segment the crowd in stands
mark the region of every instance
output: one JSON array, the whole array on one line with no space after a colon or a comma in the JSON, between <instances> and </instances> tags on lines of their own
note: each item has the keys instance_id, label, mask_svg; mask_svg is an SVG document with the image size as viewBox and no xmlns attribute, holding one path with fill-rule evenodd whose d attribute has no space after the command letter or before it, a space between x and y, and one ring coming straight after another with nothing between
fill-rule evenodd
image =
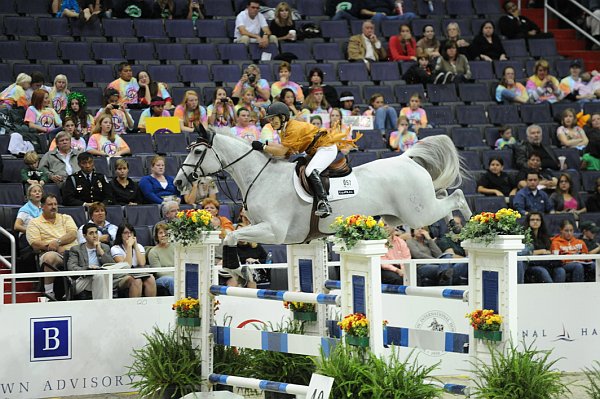
<instances>
[{"instance_id":1,"label":"crowd in stands","mask_svg":"<svg viewBox=\"0 0 600 399\"><path fill-rule=\"evenodd\" d=\"M220 215L224 191L210 176L193 183L191 192L182 196L172 182L180 160L172 154L184 155L199 126L228 128L234 136L250 141L279 142L279 134L265 118L267 105L279 100L288 106L291 118L326 128L348 124L348 117L365 117L372 125L359 148L369 159L399 155L428 135L450 133L463 154L477 158L470 164L476 184L467 197L476 211L510 206L518 210L533 230L534 242L527 253L542 254L598 253L600 247L594 242L600 229L585 213L600 212L600 179L581 187L582 175L600 177L600 143L600 73L585 70L580 59L567 62L556 57L532 59L527 49L552 38L508 1L504 5L505 14L479 20L475 36L461 35L462 21L444 21L443 32L438 32L440 19L420 20L417 15L418 3L377 0L326 3L330 18L353 32L339 45L335 38L315 38L314 24L301 24L293 2L270 2L271 11L258 1L249 0L240 8L233 26L232 41L252 51L256 45L260 56L223 64L243 65L242 73L227 81L213 80L198 87L175 76L153 80L151 70L131 61L118 62L113 80L105 83L71 81L60 69L48 87L44 73L15 70L15 78L0 92L0 113L11 116L9 151L24 161L17 170L28 202L17 211L14 230L20 234L21 251L38 251L40 270L78 270L110 267L173 266L173 246L168 242L166 222L185 207L202 207L213 213L213 224L225 233L235 228L230 206ZM56 18L70 19L70 24L93 25L119 18L191 19L197 28L214 14L207 1L183 0L53 0L49 6ZM386 259L461 258L467 255L454 238L465 221L455 217L448 236L440 234L438 225L400 231L389 225L391 249ZM123 295L136 296L174 292L171 275L139 273L107 282L103 276L77 278L72 292L80 298L103 298L111 287ZM520 266L520 282L591 281L595 276L586 262L549 262ZM426 264L418 266L419 285L467 284L466 263ZM344 52L344 59L310 65L287 44L313 44L333 44ZM458 111L459 103L470 113L482 115L483 121L457 120L476 139L459 142L455 117L441 118ZM143 204L163 213L150 223L130 224L128 209ZM176 117L182 134L157 133L149 127L148 118ZM382 271L384 282L401 284L405 265L386 265ZM266 254L260 245L245 242L249 262L263 262ZM343 79L341 64L364 69L366 80ZM168 142L183 137L179 151L158 151L151 147L165 137ZM547 111L547 118L519 119L517 106ZM85 86L102 88L102 103L90 108ZM456 94L483 86L485 94L481 100L466 100ZM491 119L491 109L513 111L518 118ZM118 221L107 221L107 212L114 207L125 207ZM526 57L515 56L509 46L518 41L525 47ZM78 206L86 216L77 220L64 212ZM45 294L54 299L53 278L45 278ZM396 74L377 74L380 67L394 65ZM257 62L266 54L276 56L278 61ZM141 135L151 143L150 151L141 148ZM436 99L436 90L445 91L450 97ZM250 224L242 212L238 226ZM397 94L407 87L403 97L393 95L388 79ZM493 67L498 77L482 75ZM526 59L529 75L524 75L521 67ZM485 148L484 171L479 156ZM335 79L337 65L340 79L346 86ZM269 279L263 272L257 282ZM319 22L328 17L317 13ZM583 240L574 236L581 231Z\"/></svg>"}]
</instances>

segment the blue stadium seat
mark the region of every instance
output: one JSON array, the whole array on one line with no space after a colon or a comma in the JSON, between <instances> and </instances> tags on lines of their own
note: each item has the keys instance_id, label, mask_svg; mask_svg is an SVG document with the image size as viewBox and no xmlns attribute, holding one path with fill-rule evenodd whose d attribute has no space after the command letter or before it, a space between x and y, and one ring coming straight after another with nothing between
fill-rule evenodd
<instances>
[{"instance_id":1,"label":"blue stadium seat","mask_svg":"<svg viewBox=\"0 0 600 399\"><path fill-rule=\"evenodd\" d=\"M295 43L291 43L281 42L280 45L281 52L284 53L286 52L294 54L300 60L312 60L313 58L311 53L311 49L307 43L301 42Z\"/></svg>"},{"instance_id":2,"label":"blue stadium seat","mask_svg":"<svg viewBox=\"0 0 600 399\"><path fill-rule=\"evenodd\" d=\"M367 102L367 99L363 99L362 93L361 92L360 87L356 86L334 86L338 95L338 97L340 96L342 92L347 91L351 93L355 99L355 104L363 104Z\"/></svg>"},{"instance_id":3,"label":"blue stadium seat","mask_svg":"<svg viewBox=\"0 0 600 399\"><path fill-rule=\"evenodd\" d=\"M159 60L164 61L168 63L174 61L177 63L188 59L186 51L186 47L184 44L176 43L156 43L156 53Z\"/></svg>"},{"instance_id":4,"label":"blue stadium seat","mask_svg":"<svg viewBox=\"0 0 600 399\"><path fill-rule=\"evenodd\" d=\"M583 187L584 190L590 193L594 193L597 191L596 188L596 181L600 176L600 171L582 171L581 174L582 179Z\"/></svg>"},{"instance_id":5,"label":"blue stadium seat","mask_svg":"<svg viewBox=\"0 0 600 399\"><path fill-rule=\"evenodd\" d=\"M234 17L236 14L234 10L232 2L229 0L204 0L203 3L206 16L211 17Z\"/></svg>"},{"instance_id":6,"label":"blue stadium seat","mask_svg":"<svg viewBox=\"0 0 600 399\"><path fill-rule=\"evenodd\" d=\"M78 65L54 64L49 64L48 67L48 73L50 77L54 77L59 74L63 74L67 77L70 87L72 86L76 87L82 85L82 79L80 69ZM70 89L73 90L73 88Z\"/></svg>"},{"instance_id":7,"label":"blue stadium seat","mask_svg":"<svg viewBox=\"0 0 600 399\"><path fill-rule=\"evenodd\" d=\"M483 196L479 197L474 197L474 213L487 212L496 212L501 209L507 207L504 197L492 196Z\"/></svg>"},{"instance_id":8,"label":"blue stadium seat","mask_svg":"<svg viewBox=\"0 0 600 399\"><path fill-rule=\"evenodd\" d=\"M38 26L35 18L30 16L6 16L4 19L4 26L8 35L13 36L17 38L26 37L35 38L35 37L39 38Z\"/></svg>"},{"instance_id":9,"label":"blue stadium seat","mask_svg":"<svg viewBox=\"0 0 600 399\"><path fill-rule=\"evenodd\" d=\"M541 57L545 58L559 55L556 47L556 43L554 38L547 39L529 39L529 52L532 57Z\"/></svg>"},{"instance_id":10,"label":"blue stadium seat","mask_svg":"<svg viewBox=\"0 0 600 399\"><path fill-rule=\"evenodd\" d=\"M589 114L600 112L600 103L598 102L587 102L589 103L584 103L583 107L584 113Z\"/></svg>"},{"instance_id":11,"label":"blue stadium seat","mask_svg":"<svg viewBox=\"0 0 600 399\"><path fill-rule=\"evenodd\" d=\"M408 104L411 96L415 93L419 93L422 99L426 97L424 95L425 91L423 85L419 84L398 84L394 86L394 91L396 98L398 102L404 105Z\"/></svg>"},{"instance_id":12,"label":"blue stadium seat","mask_svg":"<svg viewBox=\"0 0 600 399\"><path fill-rule=\"evenodd\" d=\"M123 47L121 43L112 43L92 42L91 47L94 59L98 61L114 61L123 60Z\"/></svg>"},{"instance_id":13,"label":"blue stadium seat","mask_svg":"<svg viewBox=\"0 0 600 399\"><path fill-rule=\"evenodd\" d=\"M413 19L411 22L412 31L414 36L421 35L422 32L425 26L429 25L433 25L438 38L445 36L441 34L442 31L445 32L445 27L442 28L439 19L431 19ZM392 33L397 35L399 32L400 23L398 21L394 21L396 26ZM386 27L386 29L391 31L391 27Z\"/></svg>"},{"instance_id":14,"label":"blue stadium seat","mask_svg":"<svg viewBox=\"0 0 600 399\"><path fill-rule=\"evenodd\" d=\"M334 39L339 39L344 38L346 39L350 36L349 31L348 24L346 20L340 20L338 21L321 21L320 26L323 38L327 40Z\"/></svg>"},{"instance_id":15,"label":"blue stadium seat","mask_svg":"<svg viewBox=\"0 0 600 399\"><path fill-rule=\"evenodd\" d=\"M451 136L452 140L457 148L462 149L478 148L485 147L485 144L483 143L482 136L480 129L475 127L454 127L451 132Z\"/></svg>"},{"instance_id":16,"label":"blue stadium seat","mask_svg":"<svg viewBox=\"0 0 600 399\"><path fill-rule=\"evenodd\" d=\"M428 96L429 101L434 104L459 102L459 99L456 93L456 86L453 84L427 84L426 89Z\"/></svg>"},{"instance_id":17,"label":"blue stadium seat","mask_svg":"<svg viewBox=\"0 0 600 399\"><path fill-rule=\"evenodd\" d=\"M20 173L21 169L26 167L22 159L3 159L2 164L3 162L2 180L6 182L15 183L21 183L21 177ZM21 191L23 191L23 187L21 185Z\"/></svg>"},{"instance_id":18,"label":"blue stadium seat","mask_svg":"<svg viewBox=\"0 0 600 399\"><path fill-rule=\"evenodd\" d=\"M151 61L156 59L155 54L154 47L154 43L148 42L144 43L123 43L124 54L124 58L132 62L137 61Z\"/></svg>"},{"instance_id":19,"label":"blue stadium seat","mask_svg":"<svg viewBox=\"0 0 600 399\"><path fill-rule=\"evenodd\" d=\"M48 41L40 42L42 41L26 41L26 47L29 60L54 60L59 61L58 52L58 47L56 42Z\"/></svg>"},{"instance_id":20,"label":"blue stadium seat","mask_svg":"<svg viewBox=\"0 0 600 399\"><path fill-rule=\"evenodd\" d=\"M97 173L100 173L104 175L108 178L112 178L112 174L110 170L108 165L107 158L101 157L95 157L94 160L94 168Z\"/></svg>"},{"instance_id":21,"label":"blue stadium seat","mask_svg":"<svg viewBox=\"0 0 600 399\"><path fill-rule=\"evenodd\" d=\"M102 89L98 87L83 87L78 89L75 91L82 93L86 97L88 101L87 105L88 109L100 108L103 104L102 105L103 100Z\"/></svg>"},{"instance_id":22,"label":"blue stadium seat","mask_svg":"<svg viewBox=\"0 0 600 399\"><path fill-rule=\"evenodd\" d=\"M571 63L575 60L571 59L556 59L554 65L554 70L556 71L557 75L561 77L568 76L570 73L570 67ZM585 64L583 59L576 59L581 63L582 69L582 71L585 71Z\"/></svg>"},{"instance_id":23,"label":"blue stadium seat","mask_svg":"<svg viewBox=\"0 0 600 399\"><path fill-rule=\"evenodd\" d=\"M154 154L155 150L151 135L147 134L129 134L124 138L128 144L130 148L132 148L133 155L150 154ZM129 160L130 158L126 158Z\"/></svg>"},{"instance_id":24,"label":"blue stadium seat","mask_svg":"<svg viewBox=\"0 0 600 399\"><path fill-rule=\"evenodd\" d=\"M0 2L0 14L14 14L16 13L15 0L5 0Z\"/></svg>"},{"instance_id":25,"label":"blue stadium seat","mask_svg":"<svg viewBox=\"0 0 600 399\"><path fill-rule=\"evenodd\" d=\"M396 99L393 93L392 87L388 86L377 86L370 85L364 86L363 93L363 97L368 104L368 102L372 95L377 94L383 94L384 98L386 104L392 104L396 103Z\"/></svg>"},{"instance_id":26,"label":"blue stadium seat","mask_svg":"<svg viewBox=\"0 0 600 399\"><path fill-rule=\"evenodd\" d=\"M110 222L110 223L118 226L123 222L124 218L123 207L120 205L107 205L106 208L106 220Z\"/></svg>"},{"instance_id":27,"label":"blue stadium seat","mask_svg":"<svg viewBox=\"0 0 600 399\"><path fill-rule=\"evenodd\" d=\"M371 63L370 68L371 78L375 81L394 81L401 80L398 63L392 62L378 62L376 63Z\"/></svg>"},{"instance_id":28,"label":"blue stadium seat","mask_svg":"<svg viewBox=\"0 0 600 399\"><path fill-rule=\"evenodd\" d=\"M172 19L170 20L165 20L165 30L168 37L177 41L181 39L192 39L197 38L197 33L193 22L190 20L185 19L185 20Z\"/></svg>"},{"instance_id":29,"label":"blue stadium seat","mask_svg":"<svg viewBox=\"0 0 600 399\"><path fill-rule=\"evenodd\" d=\"M0 41L0 59L5 60L25 60L27 59L25 47L24 43L20 41Z\"/></svg>"},{"instance_id":30,"label":"blue stadium seat","mask_svg":"<svg viewBox=\"0 0 600 399\"><path fill-rule=\"evenodd\" d=\"M47 78L48 75L47 70L47 66L44 64L18 64L14 64L14 75L16 76L20 73L25 73L30 75L34 72L41 72L48 81L52 80Z\"/></svg>"},{"instance_id":31,"label":"blue stadium seat","mask_svg":"<svg viewBox=\"0 0 600 399\"><path fill-rule=\"evenodd\" d=\"M110 65L85 65L81 65L85 83L108 83L112 82L115 78L113 67Z\"/></svg>"},{"instance_id":32,"label":"blue stadium seat","mask_svg":"<svg viewBox=\"0 0 600 399\"><path fill-rule=\"evenodd\" d=\"M490 147L495 148L495 142L500 138L499 127L485 127L484 130L484 137L487 143ZM513 136L516 136L516 133L513 129Z\"/></svg>"},{"instance_id":33,"label":"blue stadium seat","mask_svg":"<svg viewBox=\"0 0 600 399\"><path fill-rule=\"evenodd\" d=\"M433 6L433 13L429 7L428 2L424 1L417 1L417 14L421 16L440 15L445 15L445 6L443 0L432 0Z\"/></svg>"},{"instance_id":34,"label":"blue stadium seat","mask_svg":"<svg viewBox=\"0 0 600 399\"><path fill-rule=\"evenodd\" d=\"M265 79L269 82L275 81L279 79L278 69L274 68L275 70L275 78L273 77L273 73L272 66L268 64L259 64L257 65L259 69L260 70L261 78ZM242 64L242 70L245 70L250 64L250 62L247 62Z\"/></svg>"},{"instance_id":35,"label":"blue stadium seat","mask_svg":"<svg viewBox=\"0 0 600 399\"><path fill-rule=\"evenodd\" d=\"M489 105L487 109L490 122L495 125L501 125L510 124L521 123L521 121L518 112L517 106L511 104L509 105Z\"/></svg>"},{"instance_id":36,"label":"blue stadium seat","mask_svg":"<svg viewBox=\"0 0 600 399\"><path fill-rule=\"evenodd\" d=\"M447 129L443 128L421 128L418 135L420 139L422 139L426 137L440 135L448 135Z\"/></svg>"},{"instance_id":37,"label":"blue stadium seat","mask_svg":"<svg viewBox=\"0 0 600 399\"><path fill-rule=\"evenodd\" d=\"M11 67L7 64L0 64L0 82L9 82L13 83L15 79L14 79Z\"/></svg>"},{"instance_id":38,"label":"blue stadium seat","mask_svg":"<svg viewBox=\"0 0 600 399\"><path fill-rule=\"evenodd\" d=\"M10 152L8 152L8 148L10 140L10 135L5 135L0 135L0 155L6 155Z\"/></svg>"},{"instance_id":39,"label":"blue stadium seat","mask_svg":"<svg viewBox=\"0 0 600 399\"><path fill-rule=\"evenodd\" d=\"M93 61L91 57L91 47L90 43L86 42L78 42L62 41L58 44L61 55L61 59L65 61L72 62L85 62L92 63Z\"/></svg>"},{"instance_id":40,"label":"blue stadium seat","mask_svg":"<svg viewBox=\"0 0 600 399\"><path fill-rule=\"evenodd\" d=\"M515 39L511 40L503 40L502 44L506 52L507 57L510 59L521 57L521 58L525 58L529 57L529 52L527 49L527 45L524 39Z\"/></svg>"},{"instance_id":41,"label":"blue stadium seat","mask_svg":"<svg viewBox=\"0 0 600 399\"><path fill-rule=\"evenodd\" d=\"M460 18L443 18L441 23L445 30L449 23L457 23L459 27L461 33L461 37L469 37L479 32L472 32L471 27L471 23L470 19ZM463 14L466 15L471 15L469 14Z\"/></svg>"},{"instance_id":42,"label":"blue stadium seat","mask_svg":"<svg viewBox=\"0 0 600 399\"><path fill-rule=\"evenodd\" d=\"M461 125L467 126L478 125L485 125L489 123L486 114L485 109L483 105L457 105L456 110L457 122Z\"/></svg>"},{"instance_id":43,"label":"blue stadium seat","mask_svg":"<svg viewBox=\"0 0 600 399\"><path fill-rule=\"evenodd\" d=\"M171 155L178 154L188 154L187 147L188 143L185 134L163 134L157 133L153 136L156 147L156 152L159 154Z\"/></svg>"},{"instance_id":44,"label":"blue stadium seat","mask_svg":"<svg viewBox=\"0 0 600 399\"><path fill-rule=\"evenodd\" d=\"M263 53L267 53L271 54L272 58L275 58L279 53L279 49L277 45L270 43L267 47L263 49L259 47L257 43L250 43L248 46L248 51L250 55L250 59L258 61L262 59L261 58Z\"/></svg>"},{"instance_id":45,"label":"blue stadium seat","mask_svg":"<svg viewBox=\"0 0 600 399\"><path fill-rule=\"evenodd\" d=\"M446 0L446 11L448 15L455 16L465 16L472 15L474 12L471 2L471 0ZM463 34L464 36L464 31Z\"/></svg>"},{"instance_id":46,"label":"blue stadium seat","mask_svg":"<svg viewBox=\"0 0 600 399\"><path fill-rule=\"evenodd\" d=\"M386 140L379 130L365 130L361 132L364 136L357 142L359 149L364 150L386 150L387 148Z\"/></svg>"},{"instance_id":47,"label":"blue stadium seat","mask_svg":"<svg viewBox=\"0 0 600 399\"><path fill-rule=\"evenodd\" d=\"M113 38L117 39L122 38L130 38L135 37L135 32L133 26L132 20L128 18L124 19L104 19L102 22L104 30L104 35L109 38Z\"/></svg>"},{"instance_id":48,"label":"blue stadium seat","mask_svg":"<svg viewBox=\"0 0 600 399\"><path fill-rule=\"evenodd\" d=\"M164 28L162 19L142 19L134 18L133 21L133 25L136 32L136 36L140 38L167 38Z\"/></svg>"},{"instance_id":49,"label":"blue stadium seat","mask_svg":"<svg viewBox=\"0 0 600 399\"><path fill-rule=\"evenodd\" d=\"M455 124L453 112L451 106L423 106L423 108L427 114L428 120L433 126L444 125L451 125Z\"/></svg>"},{"instance_id":50,"label":"blue stadium seat","mask_svg":"<svg viewBox=\"0 0 600 399\"><path fill-rule=\"evenodd\" d=\"M197 33L198 37L203 38L216 38L221 39L229 37L226 27L222 20L214 20L205 19L196 21Z\"/></svg>"},{"instance_id":51,"label":"blue stadium seat","mask_svg":"<svg viewBox=\"0 0 600 399\"><path fill-rule=\"evenodd\" d=\"M502 61L498 60L493 61L495 74L498 79L502 78L503 71L505 67L511 66L515 71L515 78L518 80L522 80L526 78L525 73L523 62L519 60L506 60Z\"/></svg>"},{"instance_id":52,"label":"blue stadium seat","mask_svg":"<svg viewBox=\"0 0 600 399\"><path fill-rule=\"evenodd\" d=\"M496 80L494 76L491 63L487 61L469 61L469 63L472 75L472 79L476 81L492 80Z\"/></svg>"},{"instance_id":53,"label":"blue stadium seat","mask_svg":"<svg viewBox=\"0 0 600 399\"><path fill-rule=\"evenodd\" d=\"M324 75L324 83L328 83L339 82L336 75L336 69L334 65L330 63L307 63L305 67L307 75L311 69L316 68L320 68ZM292 70L295 65L300 65L298 64L292 64ZM296 74L293 72L294 76Z\"/></svg>"},{"instance_id":54,"label":"blue stadium seat","mask_svg":"<svg viewBox=\"0 0 600 399\"><path fill-rule=\"evenodd\" d=\"M247 47L245 44L237 43L230 43L226 44L219 44L218 49L222 60L229 61L229 60L240 61L248 60L249 56Z\"/></svg>"},{"instance_id":55,"label":"blue stadium seat","mask_svg":"<svg viewBox=\"0 0 600 399\"><path fill-rule=\"evenodd\" d=\"M73 37L80 37L84 40L89 37L91 37L95 39L96 38L104 37L104 33L103 28L99 20L96 20L85 23L78 23L76 22L71 25L72 33Z\"/></svg>"},{"instance_id":56,"label":"blue stadium seat","mask_svg":"<svg viewBox=\"0 0 600 399\"><path fill-rule=\"evenodd\" d=\"M60 188L55 184L53 183L46 183L43 188L45 194L52 194L56 196L58 204L62 204L62 196Z\"/></svg>"},{"instance_id":57,"label":"blue stadium seat","mask_svg":"<svg viewBox=\"0 0 600 399\"><path fill-rule=\"evenodd\" d=\"M211 82L210 76L209 69L207 65L187 65L183 64L185 65L180 65L179 70L181 77L182 81L186 84L201 83L206 83Z\"/></svg>"},{"instance_id":58,"label":"blue stadium seat","mask_svg":"<svg viewBox=\"0 0 600 399\"><path fill-rule=\"evenodd\" d=\"M338 64L338 72L339 80L343 82L365 82L370 81L369 73L366 66L362 61L357 63L342 63Z\"/></svg>"},{"instance_id":59,"label":"blue stadium seat","mask_svg":"<svg viewBox=\"0 0 600 399\"><path fill-rule=\"evenodd\" d=\"M179 159L175 156L170 155L168 156L164 156L165 160L165 175L174 176L178 173L179 165ZM146 157L145 161L146 167L150 174L151 168L151 162L153 157L149 156L151 157ZM186 135L181 134L179 134L184 137Z\"/></svg>"},{"instance_id":60,"label":"blue stadium seat","mask_svg":"<svg viewBox=\"0 0 600 399\"><path fill-rule=\"evenodd\" d=\"M148 65L148 73L152 76L153 80L160 82L164 82L168 83L172 87L181 84L176 65Z\"/></svg>"},{"instance_id":61,"label":"blue stadium seat","mask_svg":"<svg viewBox=\"0 0 600 399\"><path fill-rule=\"evenodd\" d=\"M547 123L552 121L550 106L548 103L544 103L540 104L520 104L521 118L522 122L527 124L540 123Z\"/></svg>"},{"instance_id":62,"label":"blue stadium seat","mask_svg":"<svg viewBox=\"0 0 600 399\"><path fill-rule=\"evenodd\" d=\"M297 2L297 7L298 11L303 15L308 17L312 16L316 16L321 17L324 13L324 0L302 0Z\"/></svg>"},{"instance_id":63,"label":"blue stadium seat","mask_svg":"<svg viewBox=\"0 0 600 399\"><path fill-rule=\"evenodd\" d=\"M351 152L348 156L349 161L350 165L354 167L370 162L371 162L377 159L377 154L374 152Z\"/></svg>"},{"instance_id":64,"label":"blue stadium seat","mask_svg":"<svg viewBox=\"0 0 600 399\"><path fill-rule=\"evenodd\" d=\"M153 245L152 231L153 225L133 225L136 234L136 238L138 243L143 246L149 246Z\"/></svg>"},{"instance_id":65,"label":"blue stadium seat","mask_svg":"<svg viewBox=\"0 0 600 399\"><path fill-rule=\"evenodd\" d=\"M459 151L459 153L463 158L466 165L469 170L481 170L482 166L480 152L476 151Z\"/></svg>"},{"instance_id":66,"label":"blue stadium seat","mask_svg":"<svg viewBox=\"0 0 600 399\"><path fill-rule=\"evenodd\" d=\"M581 164L581 158L578 149L574 148L556 148L554 151L557 157L560 156L566 156L566 163L568 168L578 170Z\"/></svg>"},{"instance_id":67,"label":"blue stadium seat","mask_svg":"<svg viewBox=\"0 0 600 399\"><path fill-rule=\"evenodd\" d=\"M473 0L474 9L476 14L484 16L488 16L490 14L502 14L503 12L500 6L500 2L485 0Z\"/></svg>"},{"instance_id":68,"label":"blue stadium seat","mask_svg":"<svg viewBox=\"0 0 600 399\"><path fill-rule=\"evenodd\" d=\"M211 70L214 82L225 82L234 83L238 82L241 76L241 70L239 65L220 65L216 64L211 66Z\"/></svg>"},{"instance_id":69,"label":"blue stadium seat","mask_svg":"<svg viewBox=\"0 0 600 399\"><path fill-rule=\"evenodd\" d=\"M139 205L128 205L124 206L125 217L129 223L135 226L144 225L148 226L149 225L153 226L155 224L161 219L160 214L159 206L155 204L147 204L143 205L137 204Z\"/></svg>"},{"instance_id":70,"label":"blue stadium seat","mask_svg":"<svg viewBox=\"0 0 600 399\"><path fill-rule=\"evenodd\" d=\"M21 14L30 15L34 14L37 15L42 15L47 16L50 12L49 3L44 1L16 1L16 9L17 13Z\"/></svg>"},{"instance_id":71,"label":"blue stadium seat","mask_svg":"<svg viewBox=\"0 0 600 399\"><path fill-rule=\"evenodd\" d=\"M76 226L80 226L84 224L89 220L85 208L82 206L59 206L58 212L64 214L71 216L75 222Z\"/></svg>"},{"instance_id":72,"label":"blue stadium seat","mask_svg":"<svg viewBox=\"0 0 600 399\"><path fill-rule=\"evenodd\" d=\"M553 214L544 214L544 220L548 234L552 236L556 235L560 233L560 227L561 223L565 220L569 220L576 230L576 234L578 230L576 222L575 217L572 213L555 213Z\"/></svg>"},{"instance_id":73,"label":"blue stadium seat","mask_svg":"<svg viewBox=\"0 0 600 399\"><path fill-rule=\"evenodd\" d=\"M335 61L345 60L344 54L343 54L341 49L337 43L314 43L312 49L315 60L322 61L334 60Z\"/></svg>"},{"instance_id":74,"label":"blue stadium seat","mask_svg":"<svg viewBox=\"0 0 600 399\"><path fill-rule=\"evenodd\" d=\"M212 43L196 43L194 44L186 44L187 52L190 60L195 61L199 61L210 60L210 61L217 60L221 60L218 54L216 45Z\"/></svg>"},{"instance_id":75,"label":"blue stadium seat","mask_svg":"<svg viewBox=\"0 0 600 399\"><path fill-rule=\"evenodd\" d=\"M460 100L466 103L474 103L483 102L481 103L493 102L491 95L490 90L487 84L483 83L471 83L469 84L458 84L458 91Z\"/></svg>"}]
</instances>

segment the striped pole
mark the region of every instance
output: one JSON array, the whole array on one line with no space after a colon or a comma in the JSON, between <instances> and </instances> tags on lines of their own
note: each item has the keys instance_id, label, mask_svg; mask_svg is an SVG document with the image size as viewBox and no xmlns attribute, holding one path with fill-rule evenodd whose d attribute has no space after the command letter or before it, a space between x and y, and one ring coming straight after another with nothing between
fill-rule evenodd
<instances>
[{"instance_id":1,"label":"striped pole","mask_svg":"<svg viewBox=\"0 0 600 399\"><path fill-rule=\"evenodd\" d=\"M251 298L265 299L278 301L299 302L332 305L340 306L341 302L341 296L330 294L318 294L310 293L261 289L254 289L213 285L209 288L212 295L218 296L220 295Z\"/></svg>"},{"instance_id":2,"label":"striped pole","mask_svg":"<svg viewBox=\"0 0 600 399\"><path fill-rule=\"evenodd\" d=\"M439 381L429 379L431 380L425 380L426 383L437 386L441 388L446 392L457 395L466 395L466 396L470 395L470 387L463 385L447 383L443 383Z\"/></svg>"},{"instance_id":3,"label":"striped pole","mask_svg":"<svg viewBox=\"0 0 600 399\"><path fill-rule=\"evenodd\" d=\"M450 299L461 300L467 303L468 299L468 295L469 291L465 290L459 290L446 288L430 287L407 286L401 285L382 284L382 293L411 296L426 297ZM341 289L341 282L338 280L327 280L325 283L325 288L330 289Z\"/></svg>"},{"instance_id":4,"label":"striped pole","mask_svg":"<svg viewBox=\"0 0 600 399\"><path fill-rule=\"evenodd\" d=\"M300 395L305 396L308 392L308 386L284 383L258 379L232 376L221 374L213 374L215 373L209 375L209 381L214 384L230 385L231 386L250 389L283 393L295 395Z\"/></svg>"}]
</instances>

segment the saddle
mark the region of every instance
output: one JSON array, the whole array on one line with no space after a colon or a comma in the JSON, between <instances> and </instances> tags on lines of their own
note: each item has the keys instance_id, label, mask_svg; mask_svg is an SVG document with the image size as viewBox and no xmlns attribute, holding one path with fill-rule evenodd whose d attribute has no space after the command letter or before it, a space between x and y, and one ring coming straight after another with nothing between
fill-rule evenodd
<instances>
[{"instance_id":1,"label":"saddle","mask_svg":"<svg viewBox=\"0 0 600 399\"><path fill-rule=\"evenodd\" d=\"M329 192L330 182L330 178L343 177L349 175L352 171L352 167L348 164L346 156L341 155L325 170L319 174L323 185L323 186L327 192ZM299 157L296 161L295 171L301 183L303 189L308 193L313 196L314 194L305 173L306 166L307 166L310 160L305 157Z\"/></svg>"}]
</instances>

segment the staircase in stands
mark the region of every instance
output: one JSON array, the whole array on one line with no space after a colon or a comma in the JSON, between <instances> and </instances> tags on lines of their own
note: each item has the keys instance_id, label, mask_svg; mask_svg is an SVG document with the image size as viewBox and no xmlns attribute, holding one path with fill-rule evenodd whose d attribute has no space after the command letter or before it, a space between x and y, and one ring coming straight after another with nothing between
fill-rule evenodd
<instances>
[{"instance_id":1,"label":"staircase in stands","mask_svg":"<svg viewBox=\"0 0 600 399\"><path fill-rule=\"evenodd\" d=\"M37 298L42 295L36 288L38 281L35 279L31 280L27 279L17 279L16 293L16 302L20 303L37 302ZM8 304L12 303L11 294L11 290L12 280L4 280L4 304ZM10 274L11 271L8 269L0 268L0 274Z\"/></svg>"},{"instance_id":2,"label":"staircase in stands","mask_svg":"<svg viewBox=\"0 0 600 399\"><path fill-rule=\"evenodd\" d=\"M557 49L560 55L570 59L579 59L583 60L585 71L591 71L595 69L600 71L600 51L586 50L586 40L580 37L575 29L562 29L558 28L558 18L550 17L548 21L548 30L554 34ZM544 23L544 10L540 8L523 8L522 14L530 19L543 29Z\"/></svg>"}]
</instances>

